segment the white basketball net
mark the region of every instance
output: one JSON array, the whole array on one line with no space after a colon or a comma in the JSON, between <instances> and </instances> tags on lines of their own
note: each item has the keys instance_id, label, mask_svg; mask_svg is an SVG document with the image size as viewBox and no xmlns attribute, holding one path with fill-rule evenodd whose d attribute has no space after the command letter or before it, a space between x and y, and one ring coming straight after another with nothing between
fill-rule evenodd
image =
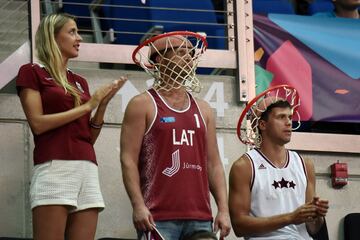
<instances>
[{"instance_id":1,"label":"white basketball net","mask_svg":"<svg viewBox=\"0 0 360 240\"><path fill-rule=\"evenodd\" d=\"M183 35L182 42L180 45L173 46L170 37L167 37L165 49L158 50L153 41L146 45L156 51L155 52L162 60L158 62L153 59L149 54L149 50L145 52L143 47L137 54L136 57L139 61L139 65L149 74L154 78L153 86L155 89L168 91L172 89L177 89L183 87L192 92L200 92L201 88L200 82L196 76L196 71L199 61L200 56L202 55L206 47L201 39L197 37ZM188 41L192 42L192 46L189 46Z\"/></svg>"},{"instance_id":2,"label":"white basketball net","mask_svg":"<svg viewBox=\"0 0 360 240\"><path fill-rule=\"evenodd\" d=\"M251 147L260 147L261 141L262 141L258 126L260 119L262 115L270 105L279 101L287 101L290 105L293 112L293 118L298 123L291 129L296 131L300 126L300 116L298 110L300 104L300 100L296 89L283 86L284 87L274 89L274 90L268 92L257 100L248 110L245 117L242 120L240 129L240 133L239 137L241 141L247 144Z\"/></svg>"}]
</instances>

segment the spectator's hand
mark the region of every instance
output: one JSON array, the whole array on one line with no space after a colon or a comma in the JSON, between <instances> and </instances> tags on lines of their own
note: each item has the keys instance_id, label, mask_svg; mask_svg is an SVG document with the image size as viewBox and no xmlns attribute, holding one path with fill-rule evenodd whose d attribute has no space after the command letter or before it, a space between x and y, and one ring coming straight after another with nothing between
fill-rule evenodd
<instances>
[{"instance_id":1,"label":"spectator's hand","mask_svg":"<svg viewBox=\"0 0 360 240\"><path fill-rule=\"evenodd\" d=\"M317 212L317 216L320 217L325 217L327 213L329 207L329 203L328 200L319 199L319 197L314 197L313 202L314 206L315 205Z\"/></svg>"},{"instance_id":2,"label":"spectator's hand","mask_svg":"<svg viewBox=\"0 0 360 240\"><path fill-rule=\"evenodd\" d=\"M90 100L87 102L92 110L97 107L104 98L110 93L112 89L112 85L108 84L109 85L105 85L96 90L93 95L92 95Z\"/></svg>"},{"instance_id":3,"label":"spectator's hand","mask_svg":"<svg viewBox=\"0 0 360 240\"><path fill-rule=\"evenodd\" d=\"M111 85L111 89L109 93L103 98L100 104L104 105L105 107L108 104L113 97L119 90L124 84L126 82L127 78L125 77L120 77L120 79L118 80L113 81L113 83Z\"/></svg>"},{"instance_id":4,"label":"spectator's hand","mask_svg":"<svg viewBox=\"0 0 360 240\"><path fill-rule=\"evenodd\" d=\"M143 206L134 208L133 211L133 222L136 229L142 231L149 231L153 230L153 226L155 226L155 223L149 210L144 204Z\"/></svg>"},{"instance_id":5,"label":"spectator's hand","mask_svg":"<svg viewBox=\"0 0 360 240\"><path fill-rule=\"evenodd\" d=\"M305 222L312 222L317 216L317 209L313 202L309 202L299 207L291 214L292 220L291 222L294 224L301 224Z\"/></svg>"},{"instance_id":6,"label":"spectator's hand","mask_svg":"<svg viewBox=\"0 0 360 240\"><path fill-rule=\"evenodd\" d=\"M214 222L214 232L216 232L220 230L220 239L222 239L228 235L229 235L231 227L230 226L230 220L229 213L227 212L218 212Z\"/></svg>"}]
</instances>

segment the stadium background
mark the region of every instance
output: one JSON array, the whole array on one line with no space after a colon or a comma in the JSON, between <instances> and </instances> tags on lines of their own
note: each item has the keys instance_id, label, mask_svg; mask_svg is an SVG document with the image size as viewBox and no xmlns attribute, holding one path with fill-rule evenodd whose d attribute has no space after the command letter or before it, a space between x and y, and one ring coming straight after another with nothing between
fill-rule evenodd
<instances>
[{"instance_id":1,"label":"stadium background","mask_svg":"<svg viewBox=\"0 0 360 240\"><path fill-rule=\"evenodd\" d=\"M112 81L122 75L128 75L129 81L110 104L105 120L104 128L95 146L99 163L101 183L107 207L100 215L97 233L97 238L108 237L135 238L135 232L132 226L131 213L131 206L122 183L119 155L119 139L123 114L127 103L132 96L145 90L151 83L150 77L131 63L131 52L144 34L146 29L156 26L150 34L159 31L183 30L206 31L209 41L209 50L201 63L200 79L203 84L202 92L196 96L208 101L214 109L217 117L217 134L220 152L227 177L233 161L246 151L246 147L239 142L236 135L237 120L245 102L255 94L255 84L252 11L252 1L182 1L182 6L176 5L174 1L137 1L94 1L96 7L102 11L88 12L90 1L40 1L0 0L0 47L0 136L0 161L2 165L0 169L0 236L31 237L31 215L28 199L28 195L33 146L32 135L14 89L15 76L20 65L30 61L33 57L31 51L31 39L41 15L60 7L64 10L79 16L79 26L85 43L81 45L80 57L71 62L70 68L87 79L92 90L104 83ZM359 136L350 134L312 133L294 133L293 141L289 148L299 150L304 156L314 158L316 170L318 195L330 201L330 209L326 219L330 239L343 239L343 218L350 212L360 212L358 201L360 194L360 143ZM331 188L330 165L338 161L347 162L349 169L349 184L341 189ZM265 11L279 13L296 14L287 1L278 1L284 3L266 6L264 2L258 5L254 4L254 11L265 13ZM123 27L134 26L139 29L123 29ZM126 9L114 14L114 9ZM228 239L236 239L232 232ZM91 22L94 16L100 21ZM175 14L180 19L171 19ZM94 26L100 22L99 29ZM108 11L114 15L105 15ZM140 26L135 26L137 20Z\"/></svg>"}]
</instances>

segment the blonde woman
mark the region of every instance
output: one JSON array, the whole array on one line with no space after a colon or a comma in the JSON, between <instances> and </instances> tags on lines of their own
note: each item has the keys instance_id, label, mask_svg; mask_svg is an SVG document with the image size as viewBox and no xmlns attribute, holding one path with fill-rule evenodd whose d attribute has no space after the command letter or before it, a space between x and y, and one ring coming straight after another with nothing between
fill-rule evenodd
<instances>
[{"instance_id":1,"label":"blonde woman","mask_svg":"<svg viewBox=\"0 0 360 240\"><path fill-rule=\"evenodd\" d=\"M35 42L39 63L25 65L20 68L17 81L17 90L26 116L34 136L35 147L33 156L34 166L30 190L30 199L32 211L34 240L43 240L68 239L85 240L94 239L99 211L105 208L99 185L97 162L93 146L101 130L104 114L108 103L125 82L124 78L102 87L90 95L88 85L85 79L71 71L67 67L68 60L78 56L79 48L82 38L78 33L78 29L74 17L66 14L53 14L43 18L37 31ZM96 111L91 119L91 113L96 107Z\"/></svg>"}]
</instances>

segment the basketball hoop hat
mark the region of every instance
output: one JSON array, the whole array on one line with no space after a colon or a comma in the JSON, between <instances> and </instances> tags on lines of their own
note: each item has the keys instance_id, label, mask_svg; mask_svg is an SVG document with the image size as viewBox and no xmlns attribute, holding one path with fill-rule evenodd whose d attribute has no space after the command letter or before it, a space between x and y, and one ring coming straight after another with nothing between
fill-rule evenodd
<instances>
[{"instance_id":1,"label":"basketball hoop hat","mask_svg":"<svg viewBox=\"0 0 360 240\"><path fill-rule=\"evenodd\" d=\"M261 143L261 136L258 128L259 120L261 119L262 115L268 108L270 106L280 101L287 101L290 105L294 118L297 122L296 126L291 129L296 131L300 126L300 116L298 110L300 103L300 99L298 93L296 89L290 86L286 85L279 85L268 89L257 96L249 102L240 115L237 127L237 134L241 142L252 147L259 147Z\"/></svg>"},{"instance_id":2,"label":"basketball hoop hat","mask_svg":"<svg viewBox=\"0 0 360 240\"><path fill-rule=\"evenodd\" d=\"M156 61L155 58L156 56L161 55L169 49L175 50L177 48L185 48L193 50L194 46L192 44L188 39L181 35L171 35L166 37L160 38L156 40L151 44L149 52L149 59L154 62ZM195 52L191 52L192 57L194 53Z\"/></svg>"},{"instance_id":3,"label":"basketball hoop hat","mask_svg":"<svg viewBox=\"0 0 360 240\"><path fill-rule=\"evenodd\" d=\"M158 90L160 89L168 91L174 89L185 87L187 91L199 92L201 88L200 83L195 73L201 56L205 51L207 47L206 37L197 33L186 31L176 31L163 34L150 38L142 43L133 51L132 58L135 63L140 66L150 75L154 78L154 82L153 87ZM166 55L170 50L174 53L172 57L167 57ZM186 53L179 54L179 49L185 49ZM157 62L156 57L159 56L161 60Z\"/></svg>"}]
</instances>

